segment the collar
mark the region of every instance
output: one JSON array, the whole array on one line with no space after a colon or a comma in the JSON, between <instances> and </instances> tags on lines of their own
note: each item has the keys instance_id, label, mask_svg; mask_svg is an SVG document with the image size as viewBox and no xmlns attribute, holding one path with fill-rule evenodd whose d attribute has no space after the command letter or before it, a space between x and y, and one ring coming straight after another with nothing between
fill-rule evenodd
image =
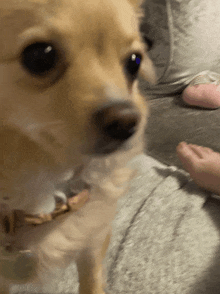
<instances>
[{"instance_id":1,"label":"collar","mask_svg":"<svg viewBox=\"0 0 220 294\"><path fill-rule=\"evenodd\" d=\"M51 221L55 219L59 216L66 213L71 212L75 212L82 208L89 199L89 190L83 190L83 191L69 199L67 204L57 204L56 209L50 214L43 214L34 216L25 214L19 210L15 210L11 211L8 206L4 204L0 204L0 220L4 236L0 238L1 243L0 246L0 275L12 281L17 282L27 282L32 280L35 276L37 271L38 259L36 255L29 250L25 250L22 248L16 248L16 245L14 243L15 234L18 228L26 225L31 226L36 226Z\"/></svg>"},{"instance_id":2,"label":"collar","mask_svg":"<svg viewBox=\"0 0 220 294\"><path fill-rule=\"evenodd\" d=\"M33 226L37 226L56 219L60 215L66 214L69 212L75 212L82 208L89 199L90 195L88 190L86 189L81 192L68 199L67 204L57 203L55 209L52 213L48 214L44 214L34 215L26 214L20 210L10 210L7 204L0 204L0 223L2 227L3 232L7 240L11 240L19 228L26 226L24 225ZM2 245L6 248L7 246Z\"/></svg>"},{"instance_id":3,"label":"collar","mask_svg":"<svg viewBox=\"0 0 220 294\"><path fill-rule=\"evenodd\" d=\"M75 212L77 211L84 206L84 205L89 199L89 192L88 190L84 190L78 194L73 196L74 197L69 198L67 204L57 203L55 210L50 214L41 214L33 216L34 215L25 215L25 223L29 225L33 225L35 226L40 225L46 222L49 222L61 215L70 212L70 211Z\"/></svg>"}]
</instances>

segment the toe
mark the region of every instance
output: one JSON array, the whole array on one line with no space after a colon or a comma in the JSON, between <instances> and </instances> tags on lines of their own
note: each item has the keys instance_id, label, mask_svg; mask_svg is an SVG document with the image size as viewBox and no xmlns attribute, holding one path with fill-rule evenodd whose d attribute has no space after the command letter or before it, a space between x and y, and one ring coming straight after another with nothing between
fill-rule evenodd
<instances>
[{"instance_id":1,"label":"toe","mask_svg":"<svg viewBox=\"0 0 220 294\"><path fill-rule=\"evenodd\" d=\"M189 144L189 148L194 152L197 157L201 159L203 158L205 154L204 150L202 146L195 145L193 144Z\"/></svg>"},{"instance_id":2,"label":"toe","mask_svg":"<svg viewBox=\"0 0 220 294\"><path fill-rule=\"evenodd\" d=\"M201 85L196 85L192 86L190 85L183 91L182 98L184 102L190 105L213 109L220 107L220 93L218 89L218 86L213 84L199 84Z\"/></svg>"},{"instance_id":3,"label":"toe","mask_svg":"<svg viewBox=\"0 0 220 294\"><path fill-rule=\"evenodd\" d=\"M198 156L197 152L194 151L193 148L192 148L184 142L181 142L177 147L177 153L178 157L180 160L185 170L186 170L190 173L192 173L197 165L199 157Z\"/></svg>"},{"instance_id":4,"label":"toe","mask_svg":"<svg viewBox=\"0 0 220 294\"><path fill-rule=\"evenodd\" d=\"M214 152L212 149L205 147L193 144L189 144L190 148L195 152L198 157L202 159Z\"/></svg>"},{"instance_id":5,"label":"toe","mask_svg":"<svg viewBox=\"0 0 220 294\"><path fill-rule=\"evenodd\" d=\"M208 154L210 154L214 152L211 148L205 147L203 147L205 152Z\"/></svg>"}]
</instances>

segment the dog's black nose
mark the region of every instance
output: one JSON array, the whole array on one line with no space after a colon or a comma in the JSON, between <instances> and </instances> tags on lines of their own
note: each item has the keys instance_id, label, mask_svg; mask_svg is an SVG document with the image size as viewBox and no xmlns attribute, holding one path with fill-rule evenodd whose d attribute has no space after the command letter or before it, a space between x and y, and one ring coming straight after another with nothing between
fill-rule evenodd
<instances>
[{"instance_id":1,"label":"dog's black nose","mask_svg":"<svg viewBox=\"0 0 220 294\"><path fill-rule=\"evenodd\" d=\"M133 107L127 102L123 102L119 103L116 103L103 107L96 112L94 116L96 125L104 136L105 136L107 140L116 140L121 142L126 140L132 136L136 131L137 126L139 122L140 116L137 110Z\"/></svg>"}]
</instances>

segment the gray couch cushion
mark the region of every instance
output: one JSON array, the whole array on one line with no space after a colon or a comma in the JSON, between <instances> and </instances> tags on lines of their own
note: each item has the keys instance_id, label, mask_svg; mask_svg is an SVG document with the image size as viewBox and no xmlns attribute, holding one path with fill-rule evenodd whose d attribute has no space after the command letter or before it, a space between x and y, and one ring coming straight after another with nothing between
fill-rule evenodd
<instances>
[{"instance_id":1,"label":"gray couch cushion","mask_svg":"<svg viewBox=\"0 0 220 294\"><path fill-rule=\"evenodd\" d=\"M166 97L150 100L151 115L149 119L146 131L147 141L146 153L166 164L181 167L180 161L178 159L176 153L176 147L179 142L183 141L211 148L215 151L220 152L220 109L214 110L201 109L194 107L187 107L182 103L179 95L171 97Z\"/></svg>"}]
</instances>

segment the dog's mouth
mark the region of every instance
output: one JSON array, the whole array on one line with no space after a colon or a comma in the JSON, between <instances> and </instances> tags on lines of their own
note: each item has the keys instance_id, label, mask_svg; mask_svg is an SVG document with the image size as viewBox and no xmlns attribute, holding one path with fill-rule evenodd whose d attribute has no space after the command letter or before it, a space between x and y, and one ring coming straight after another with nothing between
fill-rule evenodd
<instances>
[{"instance_id":1,"label":"dog's mouth","mask_svg":"<svg viewBox=\"0 0 220 294\"><path fill-rule=\"evenodd\" d=\"M125 142L117 141L119 142L109 142L109 143L104 145L100 144L100 145L97 144L95 148L95 153L99 155L108 155L112 153L122 149L125 145Z\"/></svg>"}]
</instances>

